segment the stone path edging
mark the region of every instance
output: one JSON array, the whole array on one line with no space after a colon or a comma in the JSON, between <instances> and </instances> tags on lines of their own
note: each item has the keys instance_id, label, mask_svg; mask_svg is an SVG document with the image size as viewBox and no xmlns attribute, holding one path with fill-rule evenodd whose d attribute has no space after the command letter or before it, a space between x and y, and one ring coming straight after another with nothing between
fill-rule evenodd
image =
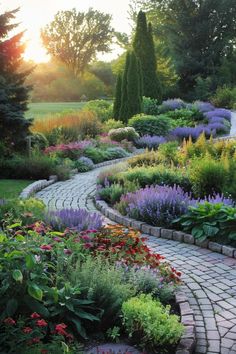
<instances>
[{"instance_id":1,"label":"stone path edging","mask_svg":"<svg viewBox=\"0 0 236 354\"><path fill-rule=\"evenodd\" d=\"M56 182L57 182L58 179L57 176L51 176L50 175L49 180L43 179L45 180L39 180L32 183L25 188L24 188L19 197L22 199L27 199L33 195L35 193L36 193L49 186Z\"/></svg>"},{"instance_id":2,"label":"stone path edging","mask_svg":"<svg viewBox=\"0 0 236 354\"><path fill-rule=\"evenodd\" d=\"M174 230L156 227L150 225L124 216L117 211L109 207L106 202L101 200L96 200L95 204L98 210L99 210L107 217L111 220L120 224L122 224L128 227L129 226L151 236L158 237L170 240L178 241L178 242L190 244L216 252L232 258L236 258L236 249L232 247L219 244L215 242L208 241L200 242L193 237L193 235L187 234L183 232Z\"/></svg>"}]
</instances>

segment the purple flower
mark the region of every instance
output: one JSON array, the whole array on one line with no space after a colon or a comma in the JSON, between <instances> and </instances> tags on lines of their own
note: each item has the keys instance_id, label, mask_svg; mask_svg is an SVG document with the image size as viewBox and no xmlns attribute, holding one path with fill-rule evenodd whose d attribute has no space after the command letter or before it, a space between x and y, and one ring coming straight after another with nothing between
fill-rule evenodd
<instances>
[{"instance_id":1,"label":"purple flower","mask_svg":"<svg viewBox=\"0 0 236 354\"><path fill-rule=\"evenodd\" d=\"M191 196L178 186L171 187L167 186L161 186L157 185L155 186L148 186L133 193L129 193L121 198L121 202L127 205L127 215L134 218L148 223L155 226L171 226L172 222L177 218L187 212L189 206L194 204L197 202L191 198Z\"/></svg>"},{"instance_id":2,"label":"purple flower","mask_svg":"<svg viewBox=\"0 0 236 354\"><path fill-rule=\"evenodd\" d=\"M215 133L212 128L212 131L208 126L202 125L200 125L193 128L194 127L180 127L176 128L170 132L170 134L178 139L183 140L184 138L187 139L191 136L193 140L197 140L200 135L204 132L207 137L210 137L212 134L214 137Z\"/></svg>"},{"instance_id":3,"label":"purple flower","mask_svg":"<svg viewBox=\"0 0 236 354\"><path fill-rule=\"evenodd\" d=\"M136 143L138 147L147 148L151 150L152 149L156 149L158 148L160 144L162 144L166 142L166 139L162 136L156 136L144 135L138 139Z\"/></svg>"},{"instance_id":4,"label":"purple flower","mask_svg":"<svg viewBox=\"0 0 236 354\"><path fill-rule=\"evenodd\" d=\"M70 209L63 209L58 211L49 212L46 218L50 223L53 228L60 231L64 231L67 228L76 229L74 230L78 231L93 229L101 229L103 222L102 216L97 213L91 213L84 209L76 209L78 210Z\"/></svg>"},{"instance_id":5,"label":"purple flower","mask_svg":"<svg viewBox=\"0 0 236 354\"><path fill-rule=\"evenodd\" d=\"M183 108L185 108L186 105L185 102L178 98L174 98L176 99L169 99L165 101L163 101L162 106L163 106L169 110L175 110Z\"/></svg>"},{"instance_id":6,"label":"purple flower","mask_svg":"<svg viewBox=\"0 0 236 354\"><path fill-rule=\"evenodd\" d=\"M225 119L222 117L215 116L208 118L208 120L210 124L215 123L219 123L223 124L225 123Z\"/></svg>"},{"instance_id":7,"label":"purple flower","mask_svg":"<svg viewBox=\"0 0 236 354\"><path fill-rule=\"evenodd\" d=\"M227 133L228 129L224 124L220 123L211 123L206 126L212 131L216 131L218 133Z\"/></svg>"},{"instance_id":8,"label":"purple flower","mask_svg":"<svg viewBox=\"0 0 236 354\"><path fill-rule=\"evenodd\" d=\"M206 197L205 198L198 201L201 204L208 202L212 204L216 204L221 203L225 205L232 206L236 205L235 204L235 202L230 198L225 197L223 194L215 194L214 196L210 196Z\"/></svg>"},{"instance_id":9,"label":"purple flower","mask_svg":"<svg viewBox=\"0 0 236 354\"><path fill-rule=\"evenodd\" d=\"M205 113L204 115L209 119L213 117L220 117L225 119L229 121L231 121L231 112L230 110L219 108L221 109L215 109Z\"/></svg>"},{"instance_id":10,"label":"purple flower","mask_svg":"<svg viewBox=\"0 0 236 354\"><path fill-rule=\"evenodd\" d=\"M203 113L211 111L215 109L215 108L211 103L207 102L196 101L195 103L195 107L201 112Z\"/></svg>"}]
</instances>

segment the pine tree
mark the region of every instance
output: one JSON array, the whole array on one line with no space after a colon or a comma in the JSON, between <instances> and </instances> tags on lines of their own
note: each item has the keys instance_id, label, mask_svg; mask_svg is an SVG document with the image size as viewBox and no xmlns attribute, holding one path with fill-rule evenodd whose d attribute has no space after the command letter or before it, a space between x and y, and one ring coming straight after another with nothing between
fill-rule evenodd
<instances>
[{"instance_id":1,"label":"pine tree","mask_svg":"<svg viewBox=\"0 0 236 354\"><path fill-rule=\"evenodd\" d=\"M113 115L114 119L119 120L119 116L121 105L122 86L122 75L119 73L117 77L116 87L115 96L113 111Z\"/></svg>"},{"instance_id":2,"label":"pine tree","mask_svg":"<svg viewBox=\"0 0 236 354\"><path fill-rule=\"evenodd\" d=\"M127 115L129 119L130 118L136 114L137 114L141 112L141 99L140 88L141 90L140 84L141 80L140 79L140 68L137 57L136 56L133 50L130 54L130 61L128 69L127 78L127 89L128 107L128 111Z\"/></svg>"},{"instance_id":3,"label":"pine tree","mask_svg":"<svg viewBox=\"0 0 236 354\"><path fill-rule=\"evenodd\" d=\"M137 26L133 44L134 51L141 64L143 81L143 95L150 98L161 99L161 93L160 84L157 76L156 69L156 60L152 29L151 24L147 25L146 15L144 12L140 11L138 15L137 22Z\"/></svg>"},{"instance_id":4,"label":"pine tree","mask_svg":"<svg viewBox=\"0 0 236 354\"><path fill-rule=\"evenodd\" d=\"M29 127L32 122L24 117L24 113L27 109L27 103L30 88L24 84L28 72L20 72L20 66L22 63L22 55L24 51L24 47L21 43L23 33L17 34L9 38L9 32L18 26L15 24L11 24L11 20L14 19L18 9L12 11L6 12L0 15L0 141L9 149L19 150L25 146L26 137L29 133Z\"/></svg>"},{"instance_id":5,"label":"pine tree","mask_svg":"<svg viewBox=\"0 0 236 354\"><path fill-rule=\"evenodd\" d=\"M128 70L130 62L130 52L127 52L125 64L125 66L122 78L121 103L119 115L119 118L122 122L127 123L127 122L130 117L129 118L128 107L128 98L127 87L128 83L127 78L128 74Z\"/></svg>"}]
</instances>

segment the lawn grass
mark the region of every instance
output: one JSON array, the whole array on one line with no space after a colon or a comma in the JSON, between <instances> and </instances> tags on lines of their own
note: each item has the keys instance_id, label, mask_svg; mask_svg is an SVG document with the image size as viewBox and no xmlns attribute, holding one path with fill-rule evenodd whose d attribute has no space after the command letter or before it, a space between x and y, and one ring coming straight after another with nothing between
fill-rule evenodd
<instances>
[{"instance_id":1,"label":"lawn grass","mask_svg":"<svg viewBox=\"0 0 236 354\"><path fill-rule=\"evenodd\" d=\"M27 118L32 118L37 119L42 118L46 115L51 114L61 113L61 112L70 110L77 111L82 109L86 102L52 102L54 103L46 102L42 102L38 103L30 103L28 106L29 110L25 113Z\"/></svg>"},{"instance_id":2,"label":"lawn grass","mask_svg":"<svg viewBox=\"0 0 236 354\"><path fill-rule=\"evenodd\" d=\"M12 199L17 198L23 189L27 186L33 182L34 181L26 180L0 179L0 199Z\"/></svg>"}]
</instances>

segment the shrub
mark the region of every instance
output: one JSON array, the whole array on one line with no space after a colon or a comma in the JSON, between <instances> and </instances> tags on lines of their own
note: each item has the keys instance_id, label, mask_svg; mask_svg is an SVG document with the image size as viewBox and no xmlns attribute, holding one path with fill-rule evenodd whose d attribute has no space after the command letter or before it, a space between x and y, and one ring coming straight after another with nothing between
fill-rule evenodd
<instances>
[{"instance_id":1,"label":"shrub","mask_svg":"<svg viewBox=\"0 0 236 354\"><path fill-rule=\"evenodd\" d=\"M180 140L187 139L190 137L191 137L195 142L204 131L205 135L205 136L210 137L212 134L213 136L217 133L213 131L215 130L213 129L212 131L208 126L200 125L193 128L191 127L179 127L171 131L170 134L175 138Z\"/></svg>"},{"instance_id":2,"label":"shrub","mask_svg":"<svg viewBox=\"0 0 236 354\"><path fill-rule=\"evenodd\" d=\"M236 88L232 88L224 86L225 87L221 87L217 88L215 95L212 97L212 101L214 105L218 107L233 108L236 102Z\"/></svg>"},{"instance_id":3,"label":"shrub","mask_svg":"<svg viewBox=\"0 0 236 354\"><path fill-rule=\"evenodd\" d=\"M176 166L178 162L178 142L174 141L173 141L161 145L158 150L158 153L159 161L166 164L173 164L173 162Z\"/></svg>"},{"instance_id":4,"label":"shrub","mask_svg":"<svg viewBox=\"0 0 236 354\"><path fill-rule=\"evenodd\" d=\"M155 136L145 135L141 137L136 141L136 145L139 147L143 148L147 148L150 150L154 149L158 149L159 145L165 143L166 141L166 139L162 136Z\"/></svg>"},{"instance_id":5,"label":"shrub","mask_svg":"<svg viewBox=\"0 0 236 354\"><path fill-rule=\"evenodd\" d=\"M201 203L194 207L190 207L188 213L180 218L179 220L182 225L184 231L191 232L193 236L201 241L208 239L218 240L221 242L236 242L236 221L235 216L236 212L236 208L232 206L223 204L219 197L219 203L208 203L210 202ZM223 200L224 203L224 197Z\"/></svg>"},{"instance_id":6,"label":"shrub","mask_svg":"<svg viewBox=\"0 0 236 354\"><path fill-rule=\"evenodd\" d=\"M12 178L13 175L15 179L33 179L31 180L48 179L52 175L57 175L60 180L64 180L70 178L70 170L67 166L63 165L58 166L56 160L43 155L37 154L32 155L34 156L29 157L18 155L13 156L10 160L0 160L0 168L2 177L8 178Z\"/></svg>"},{"instance_id":7,"label":"shrub","mask_svg":"<svg viewBox=\"0 0 236 354\"><path fill-rule=\"evenodd\" d=\"M156 116L136 115L129 120L128 124L134 128L140 135L149 135L154 136L152 135L161 136L166 136L169 131L171 127L170 123L170 119L167 116L163 115Z\"/></svg>"},{"instance_id":8,"label":"shrub","mask_svg":"<svg viewBox=\"0 0 236 354\"><path fill-rule=\"evenodd\" d=\"M99 330L106 330L121 320L119 319L121 312L122 303L135 294L130 283L124 283L122 270L117 268L117 266L113 265L105 259L99 257L95 258L92 256L86 259L82 264L78 264L71 275L72 284L79 286L82 291L82 296L92 301L96 307L102 309L102 313L99 324L96 323L96 332L99 325Z\"/></svg>"},{"instance_id":9,"label":"shrub","mask_svg":"<svg viewBox=\"0 0 236 354\"><path fill-rule=\"evenodd\" d=\"M108 120L103 124L105 132L108 132L113 129L124 128L124 125L122 121L117 120L113 119L110 119Z\"/></svg>"},{"instance_id":10,"label":"shrub","mask_svg":"<svg viewBox=\"0 0 236 354\"><path fill-rule=\"evenodd\" d=\"M159 108L161 111L161 113L164 113L170 111L178 110L186 107L186 103L182 100L177 98L173 99L169 99L165 101L164 100Z\"/></svg>"},{"instance_id":11,"label":"shrub","mask_svg":"<svg viewBox=\"0 0 236 354\"><path fill-rule=\"evenodd\" d=\"M120 199L123 194L137 190L139 187L138 183L134 182L124 182L124 184L118 183L111 184L107 181L106 183L105 181L105 185L103 188L101 185L98 187L97 194L97 198L104 200L108 203L112 204L112 205L120 201Z\"/></svg>"},{"instance_id":12,"label":"shrub","mask_svg":"<svg viewBox=\"0 0 236 354\"><path fill-rule=\"evenodd\" d=\"M158 164L160 162L158 152L156 151L145 151L144 153L136 155L129 159L128 158L128 163L131 168L138 166L140 167L144 165L146 166L150 166Z\"/></svg>"},{"instance_id":13,"label":"shrub","mask_svg":"<svg viewBox=\"0 0 236 354\"><path fill-rule=\"evenodd\" d=\"M89 230L94 229L96 230L102 228L103 219L101 215L97 213L91 213L84 209L63 209L58 211L52 211L47 214L46 219L54 229L59 231L63 231L67 228L74 229L77 231Z\"/></svg>"},{"instance_id":14,"label":"shrub","mask_svg":"<svg viewBox=\"0 0 236 354\"><path fill-rule=\"evenodd\" d=\"M84 155L89 158L93 161L93 163L97 164L102 162L106 160L108 160L108 155L106 151L102 149L93 147L89 147L84 150Z\"/></svg>"},{"instance_id":15,"label":"shrub","mask_svg":"<svg viewBox=\"0 0 236 354\"><path fill-rule=\"evenodd\" d=\"M89 140L83 140L85 141L73 142L72 142L68 144L61 144L54 146L50 146L44 150L45 154L55 154L59 157L64 158L76 159L81 156L86 148L91 147L93 146L93 142Z\"/></svg>"},{"instance_id":16,"label":"shrub","mask_svg":"<svg viewBox=\"0 0 236 354\"><path fill-rule=\"evenodd\" d=\"M129 156L129 155L123 148L119 147L111 147L113 148L109 148L106 150L107 156L107 158L110 160L122 158Z\"/></svg>"},{"instance_id":17,"label":"shrub","mask_svg":"<svg viewBox=\"0 0 236 354\"><path fill-rule=\"evenodd\" d=\"M143 97L143 103L142 101L143 109L143 113L146 115L158 115L160 113L158 105L158 100L150 98L151 97Z\"/></svg>"},{"instance_id":18,"label":"shrub","mask_svg":"<svg viewBox=\"0 0 236 354\"><path fill-rule=\"evenodd\" d=\"M109 135L110 139L115 141L120 142L125 139L129 141L135 141L139 136L135 130L135 129L130 127L126 127L126 128L113 129L109 131Z\"/></svg>"},{"instance_id":19,"label":"shrub","mask_svg":"<svg viewBox=\"0 0 236 354\"><path fill-rule=\"evenodd\" d=\"M81 157L76 161L74 165L77 170L78 168L78 172L87 172L93 169L94 168L94 164L92 160L90 158L82 156L83 157Z\"/></svg>"},{"instance_id":20,"label":"shrub","mask_svg":"<svg viewBox=\"0 0 236 354\"><path fill-rule=\"evenodd\" d=\"M192 184L192 188L195 195L201 197L205 195L211 195L215 193L222 193L224 186L227 182L227 179L229 175L227 168L223 165L221 161L216 161L210 158L210 156L203 157L205 158L192 160L190 167L190 180Z\"/></svg>"},{"instance_id":21,"label":"shrub","mask_svg":"<svg viewBox=\"0 0 236 354\"><path fill-rule=\"evenodd\" d=\"M31 224L36 221L43 219L45 211L45 206L43 202L39 200L32 198L28 198L30 199L22 200L18 199L9 201L2 202L0 205L0 225L6 221L6 218L10 224L20 220L22 225L27 225Z\"/></svg>"},{"instance_id":22,"label":"shrub","mask_svg":"<svg viewBox=\"0 0 236 354\"><path fill-rule=\"evenodd\" d=\"M204 114L194 107L191 109L187 108L177 109L173 111L170 111L165 114L166 115L170 118L178 121L179 119L186 120L190 124L196 122L202 121L204 118Z\"/></svg>"},{"instance_id":23,"label":"shrub","mask_svg":"<svg viewBox=\"0 0 236 354\"><path fill-rule=\"evenodd\" d=\"M36 133L31 136L31 146L34 148L38 148L40 150L44 150L49 144L49 143L47 139L44 134L40 133Z\"/></svg>"},{"instance_id":24,"label":"shrub","mask_svg":"<svg viewBox=\"0 0 236 354\"><path fill-rule=\"evenodd\" d=\"M87 102L83 109L83 111L87 111L92 112L96 114L100 121L104 122L110 119L113 115L113 108L111 102L104 100L94 100Z\"/></svg>"},{"instance_id":25,"label":"shrub","mask_svg":"<svg viewBox=\"0 0 236 354\"><path fill-rule=\"evenodd\" d=\"M120 211L135 219L146 222L151 225L158 226L170 227L175 219L183 215L187 212L189 206L193 202L188 194L183 191L180 187L156 186L151 186L126 195L121 197L120 205L117 206Z\"/></svg>"},{"instance_id":26,"label":"shrub","mask_svg":"<svg viewBox=\"0 0 236 354\"><path fill-rule=\"evenodd\" d=\"M211 103L207 102L196 101L194 104L194 105L199 111L203 113L211 111L215 109L215 108Z\"/></svg>"},{"instance_id":27,"label":"shrub","mask_svg":"<svg viewBox=\"0 0 236 354\"><path fill-rule=\"evenodd\" d=\"M137 182L140 186L144 188L145 186L150 185L149 186L154 184L174 186L175 184L181 186L184 190L189 191L191 188L191 184L189 180L187 172L177 168L168 168L163 165L154 166L149 167L143 166L134 168L124 172L122 172L113 177L115 180L122 181L126 181Z\"/></svg>"},{"instance_id":28,"label":"shrub","mask_svg":"<svg viewBox=\"0 0 236 354\"><path fill-rule=\"evenodd\" d=\"M123 303L122 307L123 319L123 323L128 334L133 337L145 346L150 347L165 345L176 344L179 340L184 330L183 326L180 322L178 316L170 314L170 306L164 307L158 300L154 300L151 295L147 295L141 294L140 296L134 297Z\"/></svg>"}]
</instances>

